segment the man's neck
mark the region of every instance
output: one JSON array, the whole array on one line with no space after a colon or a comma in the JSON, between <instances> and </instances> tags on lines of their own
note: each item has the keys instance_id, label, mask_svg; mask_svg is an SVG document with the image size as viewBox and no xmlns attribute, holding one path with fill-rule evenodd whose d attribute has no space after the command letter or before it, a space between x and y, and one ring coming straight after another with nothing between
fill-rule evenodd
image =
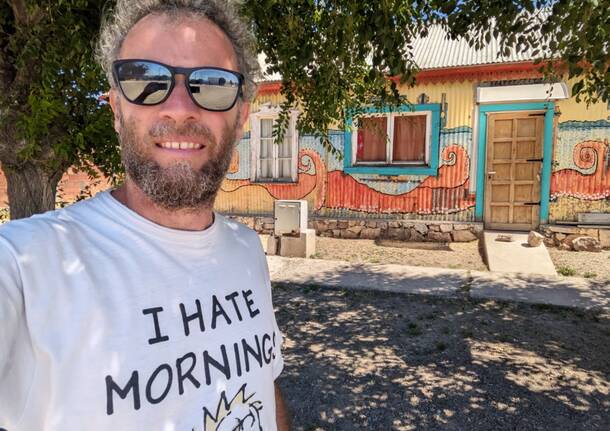
<instances>
[{"instance_id":1,"label":"man's neck","mask_svg":"<svg viewBox=\"0 0 610 431\"><path fill-rule=\"evenodd\" d=\"M189 231L199 231L204 230L210 226L213 222L214 218L213 212L211 207L203 207L197 210L190 209L172 210L164 209L153 203L143 191L128 178L124 184L111 192L113 197L133 211L145 218L159 225L170 228Z\"/></svg>"}]
</instances>

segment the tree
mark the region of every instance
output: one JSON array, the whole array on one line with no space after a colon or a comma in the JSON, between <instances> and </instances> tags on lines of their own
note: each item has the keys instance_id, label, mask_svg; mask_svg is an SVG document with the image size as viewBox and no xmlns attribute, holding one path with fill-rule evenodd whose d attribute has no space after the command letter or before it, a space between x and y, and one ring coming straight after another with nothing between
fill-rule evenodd
<instances>
[{"instance_id":1,"label":"tree","mask_svg":"<svg viewBox=\"0 0 610 431\"><path fill-rule=\"evenodd\" d=\"M578 77L572 91L588 103L609 100L608 45L610 38L610 0L408 0L241 0L243 13L252 20L260 51L266 54L272 72L279 72L283 78L282 92L286 98L276 135L280 139L289 118L289 109L298 105L303 111L298 125L301 130L320 136L332 151L327 134L329 127L338 121L344 126L347 112L356 113L368 104L393 105L405 102L398 90L398 82L409 85L415 82L418 67L413 63L411 42L417 37L424 36L431 25L442 25L451 37L464 37L475 47L496 37L501 40L500 50L534 50L549 76L559 72L557 60L561 61L570 77ZM110 110L97 99L109 85L93 59L93 45L98 33L105 3L112 5L114 0L0 0L0 162L7 179L11 218L23 217L54 208L56 187L63 173L71 166L89 170L93 164L109 177L121 172L118 144L112 127Z\"/></svg>"},{"instance_id":2,"label":"tree","mask_svg":"<svg viewBox=\"0 0 610 431\"><path fill-rule=\"evenodd\" d=\"M426 35L431 25L441 25L452 38L463 37L473 46L478 47L490 42L492 37L499 39L501 52L532 50L548 78L555 78L566 69L569 77L577 79L572 92L587 102L608 101L610 85L608 42L610 38L610 0L515 0L509 1L481 0L244 0L242 12L253 21L260 51L265 52L271 71L282 75L282 92L285 97L284 112L275 131L280 138L288 119L288 109L299 105L303 111L298 123L299 129L321 136L331 151L325 131L338 120L345 126L345 112L357 113L365 104L396 105L404 102L395 81L387 78L396 76L401 84L414 85L417 69L413 61L411 43L415 38Z\"/></svg>"},{"instance_id":3,"label":"tree","mask_svg":"<svg viewBox=\"0 0 610 431\"><path fill-rule=\"evenodd\" d=\"M60 0L50 1L9 0L0 2L0 162L7 179L11 219L24 217L54 208L57 185L63 174L71 166L87 170L93 175L92 165L96 165L107 176L120 171L120 159L115 135L111 125L111 114L109 108L99 101L99 96L109 88L104 76L93 59L94 42L98 33L105 0Z\"/></svg>"}]
</instances>

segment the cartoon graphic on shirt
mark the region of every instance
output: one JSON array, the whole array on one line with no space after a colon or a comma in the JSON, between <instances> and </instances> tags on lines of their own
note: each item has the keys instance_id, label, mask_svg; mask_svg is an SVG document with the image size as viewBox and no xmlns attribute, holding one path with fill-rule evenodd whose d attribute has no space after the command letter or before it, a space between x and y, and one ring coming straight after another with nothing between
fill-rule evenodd
<instances>
[{"instance_id":1,"label":"cartoon graphic on shirt","mask_svg":"<svg viewBox=\"0 0 610 431\"><path fill-rule=\"evenodd\" d=\"M221 392L220 399L214 415L206 408L204 408L204 431L263 431L260 419L260 413L264 406L261 401L254 399L255 393L246 396L246 384L244 384L230 401L228 401L225 391Z\"/></svg>"}]
</instances>

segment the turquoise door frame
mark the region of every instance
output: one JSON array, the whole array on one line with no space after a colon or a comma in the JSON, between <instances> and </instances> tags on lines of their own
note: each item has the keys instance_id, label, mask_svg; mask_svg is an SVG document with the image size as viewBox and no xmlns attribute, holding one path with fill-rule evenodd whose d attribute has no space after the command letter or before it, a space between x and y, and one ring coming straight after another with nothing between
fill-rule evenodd
<instances>
[{"instance_id":1,"label":"turquoise door frame","mask_svg":"<svg viewBox=\"0 0 610 431\"><path fill-rule=\"evenodd\" d=\"M545 110L543 145L543 157L541 178L540 199L540 224L544 224L548 223L549 211L551 175L553 151L553 121L555 110L555 102L538 102L536 103L497 104L483 105L479 105L478 147L477 145L477 186L476 193L475 214L477 221L483 221L484 210L486 161L487 135L487 113L494 113L520 111Z\"/></svg>"}]
</instances>

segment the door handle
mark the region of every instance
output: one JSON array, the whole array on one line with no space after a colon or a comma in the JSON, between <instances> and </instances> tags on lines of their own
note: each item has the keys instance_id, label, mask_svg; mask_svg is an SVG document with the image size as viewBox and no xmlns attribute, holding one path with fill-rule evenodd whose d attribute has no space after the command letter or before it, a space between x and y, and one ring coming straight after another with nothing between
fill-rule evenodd
<instances>
[{"instance_id":1,"label":"door handle","mask_svg":"<svg viewBox=\"0 0 610 431\"><path fill-rule=\"evenodd\" d=\"M490 171L486 174L488 175L488 179L492 179L492 178L496 173L496 171Z\"/></svg>"}]
</instances>

